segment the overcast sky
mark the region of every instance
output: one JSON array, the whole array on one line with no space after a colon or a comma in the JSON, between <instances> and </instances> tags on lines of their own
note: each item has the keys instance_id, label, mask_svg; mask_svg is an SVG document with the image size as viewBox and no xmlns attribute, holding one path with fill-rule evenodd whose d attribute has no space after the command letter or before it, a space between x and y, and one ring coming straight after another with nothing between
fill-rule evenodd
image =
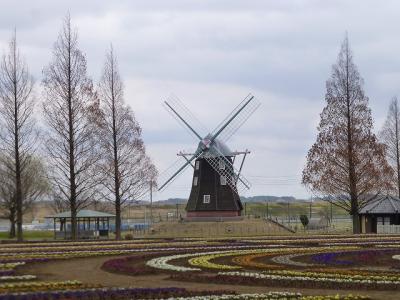
<instances>
[{"instance_id":1,"label":"overcast sky","mask_svg":"<svg viewBox=\"0 0 400 300\"><path fill-rule=\"evenodd\" d=\"M99 79L106 51L112 42L118 58L120 69L125 85L125 99L132 107L143 129L143 135L149 154L161 172L177 160L176 154L179 150L194 149L197 143L162 107L161 102L173 92L211 131L250 91L263 104L227 144L233 150L251 149L243 171L254 186L244 195L292 195L303 199L310 196L300 183L306 154L316 137L319 114L324 106L325 82L330 75L332 64L336 62L341 43L347 30L354 54L354 58L365 81L365 87L375 121L375 132L381 127L391 98L398 94L400 78L400 3L396 1L233 1L191 1L187 0L131 1L33 0L19 1L0 0L0 52L4 54L14 26L16 27L19 45L36 80L39 91L42 68L50 62L52 46L56 39L64 17L69 12L79 32L79 46L87 56L89 74L95 81ZM156 200L171 197L188 197L192 173L189 169L163 192L155 194Z\"/></svg>"}]
</instances>

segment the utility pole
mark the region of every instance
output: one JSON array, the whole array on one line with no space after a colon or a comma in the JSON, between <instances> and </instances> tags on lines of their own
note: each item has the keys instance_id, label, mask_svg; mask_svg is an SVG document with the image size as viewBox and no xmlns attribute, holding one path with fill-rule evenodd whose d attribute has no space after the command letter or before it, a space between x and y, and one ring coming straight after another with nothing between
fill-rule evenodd
<instances>
[{"instance_id":1,"label":"utility pole","mask_svg":"<svg viewBox=\"0 0 400 300\"><path fill-rule=\"evenodd\" d=\"M153 201L152 192L153 186L153 182L151 179L150 184L150 222L152 225L153 219L153 214L152 199Z\"/></svg>"},{"instance_id":2,"label":"utility pole","mask_svg":"<svg viewBox=\"0 0 400 300\"><path fill-rule=\"evenodd\" d=\"M267 215L267 220L269 216L269 206L268 201L266 201Z\"/></svg>"},{"instance_id":3,"label":"utility pole","mask_svg":"<svg viewBox=\"0 0 400 300\"><path fill-rule=\"evenodd\" d=\"M310 201L309 214L309 218L311 221L312 215L312 207L313 199L311 196Z\"/></svg>"},{"instance_id":4,"label":"utility pole","mask_svg":"<svg viewBox=\"0 0 400 300\"><path fill-rule=\"evenodd\" d=\"M289 225L290 223L290 204L288 199L287 206L288 220Z\"/></svg>"}]
</instances>

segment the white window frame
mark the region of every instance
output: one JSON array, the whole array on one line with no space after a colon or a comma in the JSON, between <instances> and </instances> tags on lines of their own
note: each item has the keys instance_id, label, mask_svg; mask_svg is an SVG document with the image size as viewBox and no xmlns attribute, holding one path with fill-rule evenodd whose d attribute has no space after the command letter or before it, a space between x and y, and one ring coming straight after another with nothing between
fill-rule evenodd
<instances>
[{"instance_id":1,"label":"white window frame","mask_svg":"<svg viewBox=\"0 0 400 300\"><path fill-rule=\"evenodd\" d=\"M211 199L211 197L208 193L208 195L203 195L203 203L205 204L209 204Z\"/></svg>"},{"instance_id":2,"label":"white window frame","mask_svg":"<svg viewBox=\"0 0 400 300\"><path fill-rule=\"evenodd\" d=\"M220 176L220 184L223 186L227 185L227 180L226 176Z\"/></svg>"},{"instance_id":3,"label":"white window frame","mask_svg":"<svg viewBox=\"0 0 400 300\"><path fill-rule=\"evenodd\" d=\"M219 161L219 169L221 170L225 170L225 165L223 160L221 158Z\"/></svg>"},{"instance_id":4,"label":"white window frame","mask_svg":"<svg viewBox=\"0 0 400 300\"><path fill-rule=\"evenodd\" d=\"M199 170L200 166L200 162L198 159L195 163L195 170Z\"/></svg>"},{"instance_id":5,"label":"white window frame","mask_svg":"<svg viewBox=\"0 0 400 300\"><path fill-rule=\"evenodd\" d=\"M197 186L198 184L198 178L196 175L193 179L193 186Z\"/></svg>"}]
</instances>

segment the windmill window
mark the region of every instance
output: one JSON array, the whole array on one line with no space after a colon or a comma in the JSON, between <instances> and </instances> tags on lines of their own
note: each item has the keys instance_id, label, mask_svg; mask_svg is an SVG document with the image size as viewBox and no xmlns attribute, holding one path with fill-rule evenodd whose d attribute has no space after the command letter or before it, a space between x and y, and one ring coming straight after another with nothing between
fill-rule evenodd
<instances>
[{"instance_id":1,"label":"windmill window","mask_svg":"<svg viewBox=\"0 0 400 300\"><path fill-rule=\"evenodd\" d=\"M223 160L219 160L219 168L220 170L224 170L225 168L225 164Z\"/></svg>"},{"instance_id":2,"label":"windmill window","mask_svg":"<svg viewBox=\"0 0 400 300\"><path fill-rule=\"evenodd\" d=\"M198 177L196 177L198 176L194 177L193 182L193 186L197 186L198 184Z\"/></svg>"},{"instance_id":3,"label":"windmill window","mask_svg":"<svg viewBox=\"0 0 400 300\"><path fill-rule=\"evenodd\" d=\"M200 161L196 161L195 164L195 170L199 170L200 165Z\"/></svg>"},{"instance_id":4,"label":"windmill window","mask_svg":"<svg viewBox=\"0 0 400 300\"><path fill-rule=\"evenodd\" d=\"M227 181L226 176L221 176L220 179L220 184L222 185L226 185L227 183Z\"/></svg>"},{"instance_id":5,"label":"windmill window","mask_svg":"<svg viewBox=\"0 0 400 300\"><path fill-rule=\"evenodd\" d=\"M209 204L210 202L210 195L203 195L203 203L205 204Z\"/></svg>"}]
</instances>

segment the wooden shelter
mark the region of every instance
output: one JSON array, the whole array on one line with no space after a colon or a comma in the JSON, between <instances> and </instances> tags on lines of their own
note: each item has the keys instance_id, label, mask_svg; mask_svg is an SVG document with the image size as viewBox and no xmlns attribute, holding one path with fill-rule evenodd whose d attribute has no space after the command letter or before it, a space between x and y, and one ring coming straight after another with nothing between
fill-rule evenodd
<instances>
[{"instance_id":1,"label":"wooden shelter","mask_svg":"<svg viewBox=\"0 0 400 300\"><path fill-rule=\"evenodd\" d=\"M115 215L103 212L88 210L80 210L77 214L77 232L78 238L83 239L106 237L108 238L110 229L110 219L115 219ZM53 220L54 224L54 235L55 239L59 238L64 239L71 239L71 211L67 211L53 215L45 217Z\"/></svg>"},{"instance_id":2,"label":"wooden shelter","mask_svg":"<svg viewBox=\"0 0 400 300\"><path fill-rule=\"evenodd\" d=\"M400 229L400 199L396 197L390 196L383 196L369 203L364 207L360 210L361 228L361 233L397 233Z\"/></svg>"}]
</instances>

